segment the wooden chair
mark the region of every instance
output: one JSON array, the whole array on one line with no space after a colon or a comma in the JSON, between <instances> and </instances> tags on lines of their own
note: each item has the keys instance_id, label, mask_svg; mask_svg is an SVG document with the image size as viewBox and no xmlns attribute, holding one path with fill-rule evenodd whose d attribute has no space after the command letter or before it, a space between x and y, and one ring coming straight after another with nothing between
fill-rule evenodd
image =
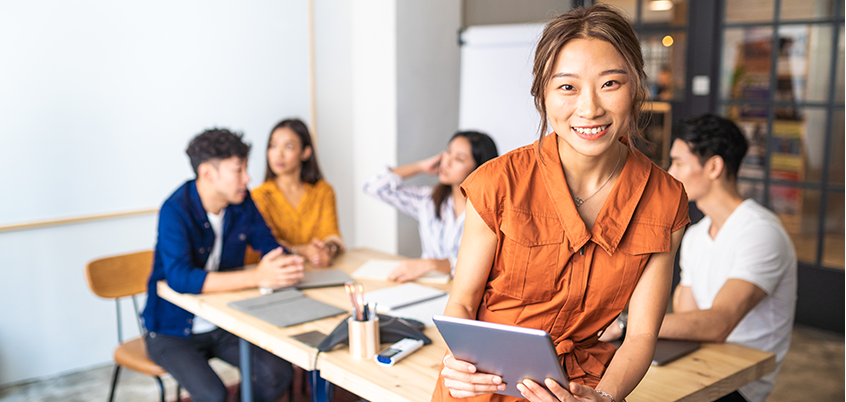
<instances>
[{"instance_id":1,"label":"wooden chair","mask_svg":"<svg viewBox=\"0 0 846 402\"><path fill-rule=\"evenodd\" d=\"M117 330L119 346L114 351L115 368L113 373L109 397L109 402L114 400L115 390L121 367L152 376L156 379L159 388L161 401L165 402L165 389L160 377L167 372L151 361L147 354L145 344L142 337L137 338L124 342L122 333L120 299L126 297L131 297L139 332L144 332L138 312L137 295L146 292L146 285L153 266L153 252L149 250L140 252L99 259L89 262L86 267L86 276L88 284L93 293L103 298L115 299L117 311ZM181 388L177 382L176 400L179 401Z\"/></svg>"}]
</instances>

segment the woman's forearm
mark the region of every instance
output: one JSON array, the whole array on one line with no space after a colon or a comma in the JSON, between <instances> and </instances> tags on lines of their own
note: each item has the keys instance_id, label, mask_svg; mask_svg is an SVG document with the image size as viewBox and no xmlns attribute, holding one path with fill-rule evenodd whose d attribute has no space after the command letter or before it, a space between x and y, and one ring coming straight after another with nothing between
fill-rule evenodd
<instances>
[{"instance_id":1,"label":"woman's forearm","mask_svg":"<svg viewBox=\"0 0 846 402\"><path fill-rule=\"evenodd\" d=\"M404 179L414 176L418 174L422 173L423 169L420 165L420 162L416 162L390 169L391 171Z\"/></svg>"},{"instance_id":2,"label":"woman's forearm","mask_svg":"<svg viewBox=\"0 0 846 402\"><path fill-rule=\"evenodd\" d=\"M654 353L656 337L647 335L628 336L615 355L608 368L596 388L613 396L615 400L621 401L639 384L649 367Z\"/></svg>"}]
</instances>

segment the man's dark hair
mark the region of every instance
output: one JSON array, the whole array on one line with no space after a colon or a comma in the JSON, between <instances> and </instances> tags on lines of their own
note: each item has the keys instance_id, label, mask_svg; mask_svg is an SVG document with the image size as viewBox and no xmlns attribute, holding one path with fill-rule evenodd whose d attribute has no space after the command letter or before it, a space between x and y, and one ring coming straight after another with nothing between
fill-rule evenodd
<instances>
[{"instance_id":1,"label":"man's dark hair","mask_svg":"<svg viewBox=\"0 0 846 402\"><path fill-rule=\"evenodd\" d=\"M192 139L187 148L186 152L190 159L195 175L198 175L198 169L200 164L207 161L227 159L236 156L241 159L247 159L251 145L242 141L243 133L239 133L233 132L227 129L216 128L206 130Z\"/></svg>"},{"instance_id":2,"label":"man's dark hair","mask_svg":"<svg viewBox=\"0 0 846 402\"><path fill-rule=\"evenodd\" d=\"M723 159L726 171L726 177L730 180L736 179L742 161L748 150L748 144L747 140L738 127L730 120L711 114L705 114L700 116L682 118L672 129L672 137L683 141L689 146L691 153L697 156L701 165L704 165L707 160L714 156L719 156Z\"/></svg>"}]
</instances>

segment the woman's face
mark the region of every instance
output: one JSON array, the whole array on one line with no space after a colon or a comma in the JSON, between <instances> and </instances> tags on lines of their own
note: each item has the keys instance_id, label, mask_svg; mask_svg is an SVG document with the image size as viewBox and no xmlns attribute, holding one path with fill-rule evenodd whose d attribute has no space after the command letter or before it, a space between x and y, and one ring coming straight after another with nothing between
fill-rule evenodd
<instances>
[{"instance_id":1,"label":"woman's face","mask_svg":"<svg viewBox=\"0 0 846 402\"><path fill-rule=\"evenodd\" d=\"M546 89L546 109L550 124L561 140L573 150L587 156L598 156L610 149L617 141L619 137L627 133L631 116L635 82L627 71L625 61L618 51L609 43L598 39L574 39L562 48L555 62L552 77Z\"/></svg>"},{"instance_id":2,"label":"woman's face","mask_svg":"<svg viewBox=\"0 0 846 402\"><path fill-rule=\"evenodd\" d=\"M442 152L439 168L438 178L441 183L447 185L457 185L463 182L466 177L477 167L472 155L472 148L470 142L465 138L460 136L453 139L450 143L446 151Z\"/></svg>"},{"instance_id":3,"label":"woman's face","mask_svg":"<svg viewBox=\"0 0 846 402\"><path fill-rule=\"evenodd\" d=\"M267 156L270 167L274 174L280 176L299 172L303 161L307 160L311 152L310 148L303 149L301 141L295 132L291 129L287 127L275 129L272 133L267 152Z\"/></svg>"}]
</instances>

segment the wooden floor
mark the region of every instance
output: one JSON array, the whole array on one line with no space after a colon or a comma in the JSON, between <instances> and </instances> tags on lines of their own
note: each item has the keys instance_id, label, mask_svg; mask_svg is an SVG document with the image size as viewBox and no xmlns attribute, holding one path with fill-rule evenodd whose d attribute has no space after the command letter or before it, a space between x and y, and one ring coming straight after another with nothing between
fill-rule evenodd
<instances>
[{"instance_id":1,"label":"wooden floor","mask_svg":"<svg viewBox=\"0 0 846 402\"><path fill-rule=\"evenodd\" d=\"M794 328L791 348L785 358L773 392L767 402L813 401L817 402L844 401L844 335L798 326ZM107 400L111 366L104 366L47 379L20 384L6 386L0 389L0 402L82 402ZM149 377L123 370L116 395L116 402L153 402L158 400L158 391L153 380ZM238 371L222 362L213 360L213 366L233 392L232 400L236 400L239 378ZM294 385L296 392L292 402L308 402L308 386L303 384L304 377L295 376ZM358 397L341 389L336 389L334 402L358 402ZM170 396L168 400L174 401L175 384L169 376L164 379ZM284 397L281 401L287 402Z\"/></svg>"}]
</instances>

